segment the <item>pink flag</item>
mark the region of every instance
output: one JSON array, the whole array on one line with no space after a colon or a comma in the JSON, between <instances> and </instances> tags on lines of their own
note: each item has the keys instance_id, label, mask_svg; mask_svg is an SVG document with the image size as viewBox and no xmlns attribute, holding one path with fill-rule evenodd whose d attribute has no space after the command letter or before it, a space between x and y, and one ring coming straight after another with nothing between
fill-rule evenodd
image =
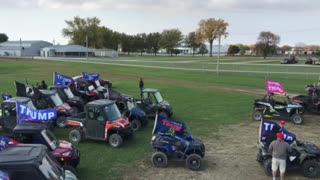
<instances>
[{"instance_id":1,"label":"pink flag","mask_svg":"<svg viewBox=\"0 0 320 180\"><path fill-rule=\"evenodd\" d=\"M285 92L284 88L283 88L282 84L276 81L270 80L266 80L266 89L267 93L273 93L284 94Z\"/></svg>"}]
</instances>

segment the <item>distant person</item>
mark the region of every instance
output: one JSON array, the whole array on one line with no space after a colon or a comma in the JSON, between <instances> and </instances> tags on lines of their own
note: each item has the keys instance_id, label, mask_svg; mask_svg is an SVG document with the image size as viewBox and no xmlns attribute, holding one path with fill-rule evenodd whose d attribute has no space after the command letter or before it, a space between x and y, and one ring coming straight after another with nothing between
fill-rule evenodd
<instances>
[{"instance_id":1,"label":"distant person","mask_svg":"<svg viewBox=\"0 0 320 180\"><path fill-rule=\"evenodd\" d=\"M291 148L289 144L288 143L284 141L284 137L283 133L279 132L278 134L277 132L277 140L271 142L270 146L269 144L269 149L272 153L272 170L273 180L277 180L276 179L277 170L279 169L280 173L280 179L283 180L286 168L286 165L287 153L291 152Z\"/></svg>"},{"instance_id":2,"label":"distant person","mask_svg":"<svg viewBox=\"0 0 320 180\"><path fill-rule=\"evenodd\" d=\"M47 89L48 87L44 80L42 80L41 85L42 90L43 89Z\"/></svg>"},{"instance_id":3,"label":"distant person","mask_svg":"<svg viewBox=\"0 0 320 180\"><path fill-rule=\"evenodd\" d=\"M140 95L142 95L142 93L144 86L144 82L142 78L140 78L139 85L140 91Z\"/></svg>"}]
</instances>

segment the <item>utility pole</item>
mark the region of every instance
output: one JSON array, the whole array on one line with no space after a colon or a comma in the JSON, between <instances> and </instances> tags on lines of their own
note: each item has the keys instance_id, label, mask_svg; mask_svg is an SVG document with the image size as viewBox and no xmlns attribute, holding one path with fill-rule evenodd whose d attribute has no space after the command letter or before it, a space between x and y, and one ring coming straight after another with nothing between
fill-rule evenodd
<instances>
[{"instance_id":1,"label":"utility pole","mask_svg":"<svg viewBox=\"0 0 320 180\"><path fill-rule=\"evenodd\" d=\"M217 73L219 76L219 69L220 55L220 49L221 39L221 35L219 35L218 44L218 53L217 66Z\"/></svg>"},{"instance_id":2,"label":"utility pole","mask_svg":"<svg viewBox=\"0 0 320 180\"><path fill-rule=\"evenodd\" d=\"M88 61L88 37L86 33L86 49L87 47L86 52L86 58Z\"/></svg>"}]
</instances>

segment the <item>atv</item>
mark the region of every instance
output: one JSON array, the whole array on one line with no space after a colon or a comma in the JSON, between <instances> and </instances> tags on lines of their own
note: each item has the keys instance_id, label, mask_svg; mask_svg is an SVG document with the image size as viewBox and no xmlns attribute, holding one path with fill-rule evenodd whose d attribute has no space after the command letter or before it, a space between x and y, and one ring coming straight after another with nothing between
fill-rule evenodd
<instances>
[{"instance_id":1,"label":"atv","mask_svg":"<svg viewBox=\"0 0 320 180\"><path fill-rule=\"evenodd\" d=\"M283 119L292 121L295 124L303 124L304 120L303 115L303 108L300 104L292 103L290 99L287 95L277 94L271 93L273 94L268 94L261 99L257 99L254 101L253 108L254 112L252 114L252 119L256 121L260 121L262 118L266 118Z\"/></svg>"},{"instance_id":2,"label":"atv","mask_svg":"<svg viewBox=\"0 0 320 180\"><path fill-rule=\"evenodd\" d=\"M158 89L151 89L147 88L149 89L143 89L141 93L141 100L137 100L136 102L138 106L146 112L148 117L155 117L155 116L157 113L162 116L169 117L173 116L173 112L172 108L168 102L163 99Z\"/></svg>"},{"instance_id":3,"label":"atv","mask_svg":"<svg viewBox=\"0 0 320 180\"><path fill-rule=\"evenodd\" d=\"M203 143L200 139L194 137L190 134L184 131L185 127L183 123L176 121L172 119L167 119L159 115L160 116L156 116L155 127L153 131L153 135L151 143L152 147L155 151L152 156L152 162L154 166L162 168L167 166L168 159L180 161L184 161L189 169L194 170L200 170L202 164L202 160L205 155L205 147ZM168 126L164 128L162 126Z\"/></svg>"},{"instance_id":4,"label":"atv","mask_svg":"<svg viewBox=\"0 0 320 180\"><path fill-rule=\"evenodd\" d=\"M319 147L314 144L301 141L298 141L295 134L291 133L284 128L280 128L279 124L272 121L262 120L260 127L260 138L257 145L257 160L260 164L264 166L264 169L267 175L271 175L272 173L271 167L272 161L272 154L269 150L269 146L272 141L277 139L274 137L276 133L281 132L284 134L284 141L290 144L292 151L288 153L286 162L287 166L287 169L302 169L303 174L307 177L312 178L316 177L320 175L320 166L319 162L320 158L320 151Z\"/></svg>"},{"instance_id":5,"label":"atv","mask_svg":"<svg viewBox=\"0 0 320 180\"><path fill-rule=\"evenodd\" d=\"M305 89L308 93L308 95L299 95L292 98L292 101L295 103L299 104L303 107L305 112L318 113L320 112L320 88L319 86L307 85L305 88Z\"/></svg>"},{"instance_id":6,"label":"atv","mask_svg":"<svg viewBox=\"0 0 320 180\"><path fill-rule=\"evenodd\" d=\"M148 122L148 119L145 112L140 108L137 106L133 97L128 95L122 94L121 93L121 98L117 98L116 103L117 106L120 112L124 114L125 116L129 118L129 120L132 125L133 130L135 131L139 130L143 125L143 127L147 126Z\"/></svg>"}]
</instances>

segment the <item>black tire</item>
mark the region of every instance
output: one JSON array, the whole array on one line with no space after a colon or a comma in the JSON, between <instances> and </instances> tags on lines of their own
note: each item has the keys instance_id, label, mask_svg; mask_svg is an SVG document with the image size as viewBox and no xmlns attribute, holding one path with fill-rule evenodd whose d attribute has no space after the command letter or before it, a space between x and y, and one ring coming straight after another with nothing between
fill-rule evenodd
<instances>
[{"instance_id":1,"label":"black tire","mask_svg":"<svg viewBox=\"0 0 320 180\"><path fill-rule=\"evenodd\" d=\"M252 114L252 119L255 121L261 121L261 120L263 117L263 115L261 111L255 110Z\"/></svg>"},{"instance_id":2,"label":"black tire","mask_svg":"<svg viewBox=\"0 0 320 180\"><path fill-rule=\"evenodd\" d=\"M295 114L290 117L291 121L295 124L300 125L304 123L304 119L302 115L300 114Z\"/></svg>"},{"instance_id":3,"label":"black tire","mask_svg":"<svg viewBox=\"0 0 320 180\"><path fill-rule=\"evenodd\" d=\"M141 127L141 121L136 118L132 121L131 122L133 131L138 131Z\"/></svg>"},{"instance_id":4,"label":"black tire","mask_svg":"<svg viewBox=\"0 0 320 180\"><path fill-rule=\"evenodd\" d=\"M319 176L320 172L320 166L316 160L315 159L311 159L309 160L305 160L302 165L302 171L305 177L311 178L315 178L315 177Z\"/></svg>"},{"instance_id":5,"label":"black tire","mask_svg":"<svg viewBox=\"0 0 320 180\"><path fill-rule=\"evenodd\" d=\"M265 172L268 176L271 176L272 174L272 159L270 158L265 160L264 159L263 164Z\"/></svg>"},{"instance_id":6,"label":"black tire","mask_svg":"<svg viewBox=\"0 0 320 180\"><path fill-rule=\"evenodd\" d=\"M63 169L68 170L71 172L75 175L77 175L77 173L74 167L70 165L63 165Z\"/></svg>"},{"instance_id":7,"label":"black tire","mask_svg":"<svg viewBox=\"0 0 320 180\"><path fill-rule=\"evenodd\" d=\"M202 160L201 156L200 156L197 154L190 154L185 161L186 164L188 168L195 171L200 169L202 164Z\"/></svg>"},{"instance_id":8,"label":"black tire","mask_svg":"<svg viewBox=\"0 0 320 180\"><path fill-rule=\"evenodd\" d=\"M262 150L260 149L259 148L256 156L256 159L261 165L263 161L262 158Z\"/></svg>"},{"instance_id":9,"label":"black tire","mask_svg":"<svg viewBox=\"0 0 320 180\"><path fill-rule=\"evenodd\" d=\"M165 153L158 151L152 154L152 162L155 167L163 168L167 166L168 162L168 159Z\"/></svg>"},{"instance_id":10,"label":"black tire","mask_svg":"<svg viewBox=\"0 0 320 180\"><path fill-rule=\"evenodd\" d=\"M71 106L71 114L74 115L78 114L80 111L78 107L76 106Z\"/></svg>"},{"instance_id":11,"label":"black tire","mask_svg":"<svg viewBox=\"0 0 320 180\"><path fill-rule=\"evenodd\" d=\"M69 138L70 142L74 143L78 143L82 141L83 139L82 132L78 129L74 129L72 130L71 130L69 134Z\"/></svg>"},{"instance_id":12,"label":"black tire","mask_svg":"<svg viewBox=\"0 0 320 180\"><path fill-rule=\"evenodd\" d=\"M115 133L110 136L108 141L109 143L112 147L117 148L121 146L123 142L123 141L122 137L118 134Z\"/></svg>"},{"instance_id":13,"label":"black tire","mask_svg":"<svg viewBox=\"0 0 320 180\"><path fill-rule=\"evenodd\" d=\"M56 123L57 127L61 128L65 128L67 126L66 121L66 116L59 116L56 121Z\"/></svg>"},{"instance_id":14,"label":"black tire","mask_svg":"<svg viewBox=\"0 0 320 180\"><path fill-rule=\"evenodd\" d=\"M165 111L161 111L160 110L159 115L165 118L168 118L169 116L167 112Z\"/></svg>"}]
</instances>

